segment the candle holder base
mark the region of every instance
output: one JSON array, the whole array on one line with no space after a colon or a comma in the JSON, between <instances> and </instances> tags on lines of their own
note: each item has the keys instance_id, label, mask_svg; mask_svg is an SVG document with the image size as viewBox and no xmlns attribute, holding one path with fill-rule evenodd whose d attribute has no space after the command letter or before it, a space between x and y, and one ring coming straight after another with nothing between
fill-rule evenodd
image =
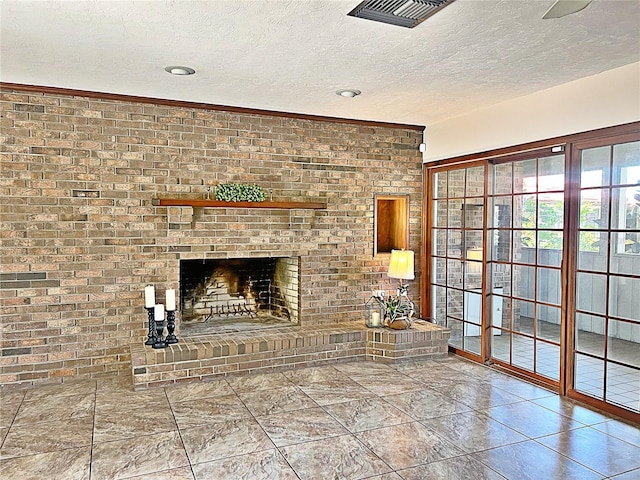
<instances>
[{"instance_id":1,"label":"candle holder base","mask_svg":"<svg viewBox=\"0 0 640 480\"><path fill-rule=\"evenodd\" d=\"M156 321L156 340L154 344L153 343L152 348L157 349L166 348L168 344L164 341L163 337L164 325L164 321L162 320L160 321Z\"/></svg>"},{"instance_id":2,"label":"candle holder base","mask_svg":"<svg viewBox=\"0 0 640 480\"><path fill-rule=\"evenodd\" d=\"M154 308L145 307L147 311L148 315L148 337L144 344L153 346L156 342L156 328L155 321Z\"/></svg>"},{"instance_id":3,"label":"candle holder base","mask_svg":"<svg viewBox=\"0 0 640 480\"><path fill-rule=\"evenodd\" d=\"M168 344L174 344L178 343L178 339L174 333L175 329L175 311L167 311L167 330L168 334L164 341Z\"/></svg>"},{"instance_id":4,"label":"candle holder base","mask_svg":"<svg viewBox=\"0 0 640 480\"><path fill-rule=\"evenodd\" d=\"M161 340L158 341L152 345L152 348L157 349L165 348L167 347L167 343L165 341Z\"/></svg>"}]
</instances>

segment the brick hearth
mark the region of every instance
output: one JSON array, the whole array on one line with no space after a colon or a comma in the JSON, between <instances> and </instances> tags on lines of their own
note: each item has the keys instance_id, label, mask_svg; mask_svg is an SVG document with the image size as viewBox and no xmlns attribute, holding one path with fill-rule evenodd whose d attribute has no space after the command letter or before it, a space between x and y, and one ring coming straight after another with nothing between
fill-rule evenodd
<instances>
[{"instance_id":1,"label":"brick hearth","mask_svg":"<svg viewBox=\"0 0 640 480\"><path fill-rule=\"evenodd\" d=\"M131 345L132 370L135 389L196 380L204 380L216 377L273 371L351 361L378 361L386 363L395 363L412 359L435 358L446 356L450 331L438 325L422 321L416 321L409 330L369 329L359 322L309 327L288 327L242 333L233 333L189 338L167 348L155 350L141 343Z\"/></svg>"}]
</instances>

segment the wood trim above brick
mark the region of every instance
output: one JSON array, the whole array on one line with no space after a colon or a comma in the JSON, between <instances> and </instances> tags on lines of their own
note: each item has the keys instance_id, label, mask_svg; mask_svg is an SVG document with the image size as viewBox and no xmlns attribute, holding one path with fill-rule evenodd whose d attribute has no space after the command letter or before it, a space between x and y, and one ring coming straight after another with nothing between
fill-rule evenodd
<instances>
[{"instance_id":1,"label":"wood trim above brick","mask_svg":"<svg viewBox=\"0 0 640 480\"><path fill-rule=\"evenodd\" d=\"M18 83L0 82L0 91L4 89L24 92L83 97L159 105L174 107L180 107L209 110L217 110L227 112L254 115L261 115L327 122L361 125L375 127L398 128L414 130L423 132L426 127L421 125L401 124L395 123L314 115L232 106L185 101L120 94L63 88L59 87L23 84Z\"/></svg>"},{"instance_id":2,"label":"wood trim above brick","mask_svg":"<svg viewBox=\"0 0 640 480\"><path fill-rule=\"evenodd\" d=\"M276 202L272 201L256 202L233 202L199 199L158 198L154 198L151 203L155 206L179 206L198 207L221 208L251 208L274 209L327 209L326 203L316 202Z\"/></svg>"}]
</instances>

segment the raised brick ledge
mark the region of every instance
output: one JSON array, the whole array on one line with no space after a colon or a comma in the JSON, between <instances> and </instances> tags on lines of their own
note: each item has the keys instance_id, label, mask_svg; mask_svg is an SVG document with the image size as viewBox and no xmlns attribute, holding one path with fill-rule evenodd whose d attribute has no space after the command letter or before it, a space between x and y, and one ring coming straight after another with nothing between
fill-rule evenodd
<instances>
[{"instance_id":1,"label":"raised brick ledge","mask_svg":"<svg viewBox=\"0 0 640 480\"><path fill-rule=\"evenodd\" d=\"M444 327L423 321L416 321L409 330L370 329L360 322L321 325L309 327L288 327L258 331L220 334L188 338L166 348L156 350L139 343L130 345L134 388L138 389L175 383L223 376L280 370L347 361L369 360L393 363L410 359L446 356L450 331Z\"/></svg>"},{"instance_id":2,"label":"raised brick ledge","mask_svg":"<svg viewBox=\"0 0 640 480\"><path fill-rule=\"evenodd\" d=\"M377 329L367 329L367 360L381 361L385 363L394 363L404 360L433 357L434 358L447 356L450 330L444 327L422 320L418 320L412 324L411 328L407 330Z\"/></svg>"}]
</instances>

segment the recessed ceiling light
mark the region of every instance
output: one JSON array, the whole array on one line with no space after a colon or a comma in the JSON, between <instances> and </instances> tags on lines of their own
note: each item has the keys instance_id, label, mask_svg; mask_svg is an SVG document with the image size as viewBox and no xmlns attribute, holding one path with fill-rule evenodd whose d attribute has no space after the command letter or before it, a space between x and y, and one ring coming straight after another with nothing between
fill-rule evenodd
<instances>
[{"instance_id":1,"label":"recessed ceiling light","mask_svg":"<svg viewBox=\"0 0 640 480\"><path fill-rule=\"evenodd\" d=\"M353 98L361 94L361 90L349 89L341 89L336 92L336 94L345 97Z\"/></svg>"},{"instance_id":2,"label":"recessed ceiling light","mask_svg":"<svg viewBox=\"0 0 640 480\"><path fill-rule=\"evenodd\" d=\"M189 67L181 66L167 66L166 68L165 66L165 71L171 74L176 75L191 75L195 74L195 70Z\"/></svg>"}]
</instances>

